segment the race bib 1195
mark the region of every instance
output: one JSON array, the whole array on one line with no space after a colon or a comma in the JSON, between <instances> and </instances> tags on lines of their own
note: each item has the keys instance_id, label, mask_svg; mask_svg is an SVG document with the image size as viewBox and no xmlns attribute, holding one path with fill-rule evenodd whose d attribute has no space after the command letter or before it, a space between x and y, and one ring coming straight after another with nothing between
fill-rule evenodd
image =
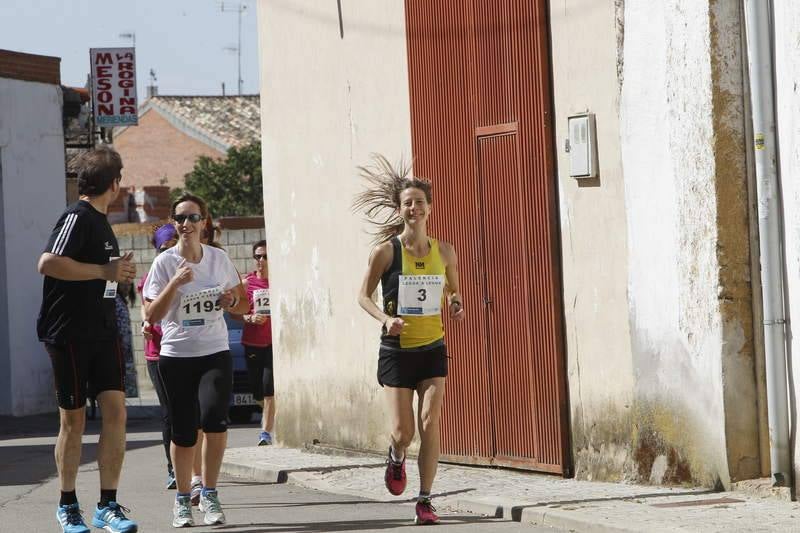
<instances>
[{"instance_id":1,"label":"race bib 1195","mask_svg":"<svg viewBox=\"0 0 800 533\"><path fill-rule=\"evenodd\" d=\"M178 321L182 327L195 327L207 325L215 321L221 317L223 313L218 301L222 292L221 287L215 287L183 295L181 298L178 314Z\"/></svg>"}]
</instances>

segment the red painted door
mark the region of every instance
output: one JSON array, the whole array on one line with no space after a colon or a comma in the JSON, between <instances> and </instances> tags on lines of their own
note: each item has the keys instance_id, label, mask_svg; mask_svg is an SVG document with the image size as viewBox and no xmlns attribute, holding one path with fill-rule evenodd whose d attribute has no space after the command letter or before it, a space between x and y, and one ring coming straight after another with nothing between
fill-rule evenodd
<instances>
[{"instance_id":1,"label":"red painted door","mask_svg":"<svg viewBox=\"0 0 800 533\"><path fill-rule=\"evenodd\" d=\"M542 0L406 0L406 11L414 174L432 181L434 189L432 233L454 244L458 254L467 318L466 324L446 324L451 365L444 408L442 447L446 459L467 463L501 464L569 475L566 386L564 365L558 233L553 152L546 3Z\"/></svg>"}]
</instances>

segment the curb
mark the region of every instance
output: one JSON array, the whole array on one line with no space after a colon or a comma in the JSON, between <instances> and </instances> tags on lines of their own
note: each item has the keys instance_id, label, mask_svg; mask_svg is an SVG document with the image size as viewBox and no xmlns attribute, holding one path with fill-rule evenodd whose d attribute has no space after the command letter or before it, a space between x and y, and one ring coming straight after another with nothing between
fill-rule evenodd
<instances>
[{"instance_id":1,"label":"curb","mask_svg":"<svg viewBox=\"0 0 800 533\"><path fill-rule=\"evenodd\" d=\"M549 508L515 508L520 517L517 521L556 528L589 533L640 533L642 529L636 528L632 528L610 524L606 524L598 523L597 519L586 518L577 516L573 512Z\"/></svg>"},{"instance_id":2,"label":"curb","mask_svg":"<svg viewBox=\"0 0 800 533\"><path fill-rule=\"evenodd\" d=\"M572 511L555 508L544 505L540 506L530 506L509 501L501 501L490 499L466 499L456 500L451 507L459 511L488 516L494 518L505 518L511 521L545 526L574 531L597 533L639 533L640 529L610 523L606 524L598 523L597 518L581 517Z\"/></svg>"},{"instance_id":3,"label":"curb","mask_svg":"<svg viewBox=\"0 0 800 533\"><path fill-rule=\"evenodd\" d=\"M221 466L221 472L232 476L245 478L260 482L269 483L276 483L281 484L287 482L289 476L287 470L275 470L264 468L251 466L235 463L223 462Z\"/></svg>"},{"instance_id":4,"label":"curb","mask_svg":"<svg viewBox=\"0 0 800 533\"><path fill-rule=\"evenodd\" d=\"M467 498L456 500L446 505L447 509L495 518L505 518L512 521L547 526L562 529L596 533L631 533L637 531L629 528L598 524L593 521L574 516L570 512L549 508L532 508L518 503L484 499L472 499ZM350 495L346 492L337 491L335 487L316 479L316 474L325 469L296 471L252 466L239 463L223 461L220 473L267 483L291 484L310 489ZM383 500L368 498L377 501Z\"/></svg>"},{"instance_id":5,"label":"curb","mask_svg":"<svg viewBox=\"0 0 800 533\"><path fill-rule=\"evenodd\" d=\"M443 507L456 512L463 512L527 524L543 526L569 531L578 531L584 533L640 533L642 529L626 522L624 518L625 513L618 509L601 511L594 509L566 508L541 504L528 503L518 500L506 500L499 498L466 498L453 499L443 504ZM364 498L375 501L388 503L397 500L386 500L342 489L323 480L320 476L328 467L294 469L290 468L270 468L264 465L258 466L237 462L223 461L220 472L233 476L266 483L290 484L313 490ZM650 533L669 531L688 531L663 526L665 524L648 524Z\"/></svg>"}]
</instances>

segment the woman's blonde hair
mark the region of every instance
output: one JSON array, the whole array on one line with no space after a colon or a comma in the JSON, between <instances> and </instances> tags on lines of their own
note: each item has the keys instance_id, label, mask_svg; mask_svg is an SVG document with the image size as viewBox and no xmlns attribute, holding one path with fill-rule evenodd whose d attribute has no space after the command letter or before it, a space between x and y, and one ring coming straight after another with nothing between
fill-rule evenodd
<instances>
[{"instance_id":1,"label":"woman's blonde hair","mask_svg":"<svg viewBox=\"0 0 800 533\"><path fill-rule=\"evenodd\" d=\"M384 242L398 235L403 231L404 223L398 214L401 193L407 189L414 188L422 190L428 203L432 203L432 188L430 182L414 177L408 177L412 167L402 159L395 165L391 164L386 157L380 154L371 154L371 164L358 167L359 175L367 181L367 189L355 196L352 206L353 211L362 212L376 229L370 233L374 236L372 243L377 244Z\"/></svg>"}]
</instances>

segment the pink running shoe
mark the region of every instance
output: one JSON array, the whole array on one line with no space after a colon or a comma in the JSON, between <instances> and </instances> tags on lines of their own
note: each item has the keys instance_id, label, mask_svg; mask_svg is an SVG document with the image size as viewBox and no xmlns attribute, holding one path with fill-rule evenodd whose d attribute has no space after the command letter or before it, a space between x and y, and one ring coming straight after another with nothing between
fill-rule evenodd
<instances>
[{"instance_id":1,"label":"pink running shoe","mask_svg":"<svg viewBox=\"0 0 800 533\"><path fill-rule=\"evenodd\" d=\"M402 494L406 487L407 480L405 468L405 456L402 462L397 463L392 460L390 448L385 475L385 484L388 491L393 495L397 496Z\"/></svg>"},{"instance_id":2,"label":"pink running shoe","mask_svg":"<svg viewBox=\"0 0 800 533\"><path fill-rule=\"evenodd\" d=\"M435 510L429 498L420 499L416 505L415 512L416 510L415 525L433 525L439 523L439 517L435 514Z\"/></svg>"}]
</instances>

